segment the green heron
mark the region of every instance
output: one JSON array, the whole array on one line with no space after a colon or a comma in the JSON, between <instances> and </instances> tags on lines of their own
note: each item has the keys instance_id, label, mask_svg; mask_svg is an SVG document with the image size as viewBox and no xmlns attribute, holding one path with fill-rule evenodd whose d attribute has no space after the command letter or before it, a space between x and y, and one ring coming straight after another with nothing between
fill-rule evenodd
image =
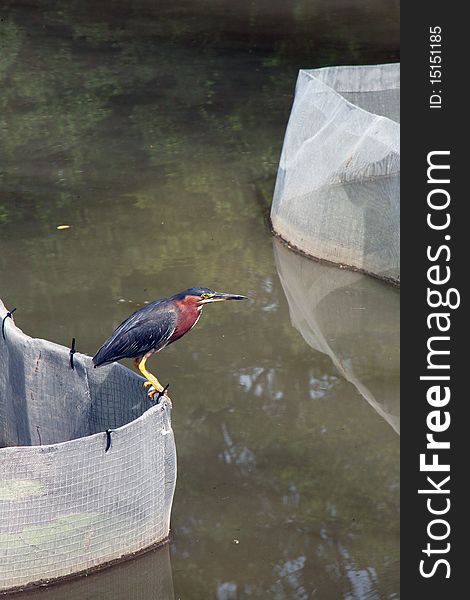
<instances>
[{"instance_id":1,"label":"green heron","mask_svg":"<svg viewBox=\"0 0 470 600\"><path fill-rule=\"evenodd\" d=\"M245 296L216 292L207 288L189 288L170 297L157 300L136 311L123 322L118 327L93 357L93 362L96 367L114 362L124 358L133 358L135 367L143 374L146 379L144 386L151 386L148 393L150 398L156 393L162 394L166 391L156 377L146 369L146 362L151 355L158 352L183 336L192 329L199 319L204 304L221 301L246 299Z\"/></svg>"}]
</instances>

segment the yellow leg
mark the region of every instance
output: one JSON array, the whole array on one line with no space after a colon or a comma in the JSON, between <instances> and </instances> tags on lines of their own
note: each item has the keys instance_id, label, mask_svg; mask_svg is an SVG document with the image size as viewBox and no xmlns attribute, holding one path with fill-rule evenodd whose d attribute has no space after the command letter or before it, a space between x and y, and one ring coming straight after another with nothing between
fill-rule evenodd
<instances>
[{"instance_id":1,"label":"yellow leg","mask_svg":"<svg viewBox=\"0 0 470 600\"><path fill-rule=\"evenodd\" d=\"M161 392L164 388L156 377L152 374L146 369L146 362L152 353L149 353L141 359L135 359L134 364L147 380L144 384L145 387L150 386L154 388L147 393L151 398L156 392Z\"/></svg>"}]
</instances>

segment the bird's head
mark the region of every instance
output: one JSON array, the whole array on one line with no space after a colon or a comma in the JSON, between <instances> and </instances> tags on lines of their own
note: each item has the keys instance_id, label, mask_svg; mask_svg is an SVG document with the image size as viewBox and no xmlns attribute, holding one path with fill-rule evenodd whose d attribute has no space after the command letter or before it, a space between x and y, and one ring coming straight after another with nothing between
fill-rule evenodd
<instances>
[{"instance_id":1,"label":"bird's head","mask_svg":"<svg viewBox=\"0 0 470 600\"><path fill-rule=\"evenodd\" d=\"M247 299L247 296L218 292L217 292L208 288L190 288L175 295L173 299L188 303L195 303L198 307L202 307L205 304L229 300L240 300Z\"/></svg>"}]
</instances>

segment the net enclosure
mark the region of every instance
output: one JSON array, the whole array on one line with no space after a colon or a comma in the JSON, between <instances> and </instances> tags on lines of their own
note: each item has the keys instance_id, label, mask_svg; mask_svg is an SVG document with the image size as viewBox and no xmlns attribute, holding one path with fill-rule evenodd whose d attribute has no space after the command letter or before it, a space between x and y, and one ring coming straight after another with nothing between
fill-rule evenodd
<instances>
[{"instance_id":1,"label":"net enclosure","mask_svg":"<svg viewBox=\"0 0 470 600\"><path fill-rule=\"evenodd\" d=\"M357 269L396 283L400 281L399 182L400 165L399 118L400 64L332 67L299 71L294 100L283 144L271 212L271 221L274 232L293 247L310 256Z\"/></svg>"},{"instance_id":2,"label":"net enclosure","mask_svg":"<svg viewBox=\"0 0 470 600\"><path fill-rule=\"evenodd\" d=\"M0 342L0 503L0 592L78 574L127 557L168 539L171 508L176 479L176 452L170 417L171 403L165 399L154 405L147 398L141 377L117 363L94 370L90 356L74 353L72 369L70 349L45 340L29 337L16 327L12 318L6 318ZM0 320L7 316L7 310L0 300Z\"/></svg>"}]
</instances>

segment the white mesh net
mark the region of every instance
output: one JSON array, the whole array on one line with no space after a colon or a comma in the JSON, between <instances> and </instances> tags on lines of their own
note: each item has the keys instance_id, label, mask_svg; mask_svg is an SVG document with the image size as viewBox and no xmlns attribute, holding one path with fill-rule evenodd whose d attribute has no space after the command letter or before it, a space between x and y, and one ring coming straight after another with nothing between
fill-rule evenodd
<instances>
[{"instance_id":1,"label":"white mesh net","mask_svg":"<svg viewBox=\"0 0 470 600\"><path fill-rule=\"evenodd\" d=\"M400 165L399 130L399 64L373 66L335 67L299 71L294 101L282 151L271 213L273 229L281 238L308 255L359 269L395 282L399 282L399 173Z\"/></svg>"},{"instance_id":2,"label":"white mesh net","mask_svg":"<svg viewBox=\"0 0 470 600\"><path fill-rule=\"evenodd\" d=\"M152 408L142 386L142 378L117 363L94 370L90 357L78 353L74 354L74 370L70 366L69 349L47 341L25 336L8 317L5 322L5 341L0 336L0 446L9 446L0 449L0 590L65 576L98 566L164 541L168 537L170 514L176 479L176 452L170 418L170 404L165 400ZM110 435L111 447L106 451L109 427L115 429ZM8 313L0 301L0 319Z\"/></svg>"}]
</instances>

